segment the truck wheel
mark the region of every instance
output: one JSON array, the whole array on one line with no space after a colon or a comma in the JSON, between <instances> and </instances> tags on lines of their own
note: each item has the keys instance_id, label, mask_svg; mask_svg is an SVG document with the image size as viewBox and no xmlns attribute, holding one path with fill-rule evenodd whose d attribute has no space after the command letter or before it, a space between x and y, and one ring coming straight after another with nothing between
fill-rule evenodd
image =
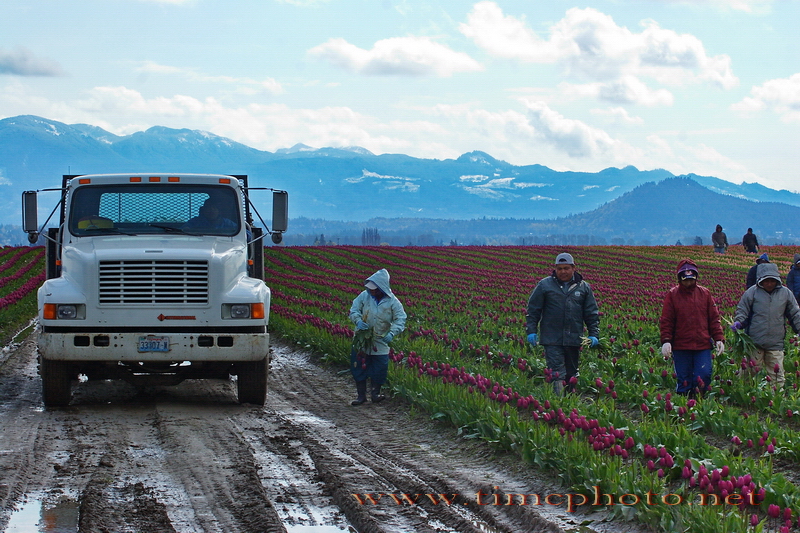
<instances>
[{"instance_id":1,"label":"truck wheel","mask_svg":"<svg viewBox=\"0 0 800 533\"><path fill-rule=\"evenodd\" d=\"M42 381L42 390L44 405L47 407L59 407L68 405L71 398L71 381L69 369L69 365L62 361L49 360L42 358L40 361L40 373Z\"/></svg>"},{"instance_id":2,"label":"truck wheel","mask_svg":"<svg viewBox=\"0 0 800 533\"><path fill-rule=\"evenodd\" d=\"M240 403L249 403L257 405L264 405L266 400L268 371L268 356L259 361L238 363L237 385L238 399Z\"/></svg>"}]
</instances>

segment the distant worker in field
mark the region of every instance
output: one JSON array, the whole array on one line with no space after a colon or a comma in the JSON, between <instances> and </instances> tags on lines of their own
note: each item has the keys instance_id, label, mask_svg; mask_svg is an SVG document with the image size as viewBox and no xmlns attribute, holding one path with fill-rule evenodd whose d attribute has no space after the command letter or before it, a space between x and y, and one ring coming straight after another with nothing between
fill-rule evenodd
<instances>
[{"instance_id":1,"label":"distant worker in field","mask_svg":"<svg viewBox=\"0 0 800 533\"><path fill-rule=\"evenodd\" d=\"M753 232L752 228L748 228L746 234L742 238L742 244L744 248L747 253L758 253L759 249L759 245L757 237Z\"/></svg>"},{"instance_id":2,"label":"distant worker in field","mask_svg":"<svg viewBox=\"0 0 800 533\"><path fill-rule=\"evenodd\" d=\"M785 382L784 369L784 344L786 333L786 319L796 333L800 332L800 308L792 292L782 285L777 265L770 263L758 264L757 277L757 284L746 290L740 299L735 312L734 321L731 327L734 331L743 329L751 338L755 346L749 357L756 365L749 368L754 375L763 369L771 382L779 390L783 388Z\"/></svg>"},{"instance_id":3,"label":"distant worker in field","mask_svg":"<svg viewBox=\"0 0 800 533\"><path fill-rule=\"evenodd\" d=\"M757 283L757 269L760 264L769 263L768 253L763 253L757 257L754 265L750 267L747 273L746 278L746 290Z\"/></svg>"},{"instance_id":4,"label":"distant worker in field","mask_svg":"<svg viewBox=\"0 0 800 533\"><path fill-rule=\"evenodd\" d=\"M369 277L364 284L365 288L353 301L349 313L349 318L357 327L351 352L350 371L356 383L357 399L352 401L350 405L357 406L367 402L367 378L371 383L371 401L376 404L386 398L381 393L381 389L387 378L389 359L389 345L395 336L404 331L407 316L401 301L391 292L389 271L382 268Z\"/></svg>"},{"instance_id":5,"label":"distant worker in field","mask_svg":"<svg viewBox=\"0 0 800 533\"><path fill-rule=\"evenodd\" d=\"M722 230L722 226L718 224L715 231L711 236L713 248L716 253L724 254L728 247L728 243L726 234Z\"/></svg>"},{"instance_id":6,"label":"distant worker in field","mask_svg":"<svg viewBox=\"0 0 800 533\"><path fill-rule=\"evenodd\" d=\"M599 315L597 303L590 286L576 270L573 258L569 253L561 253L556 257L554 270L550 276L539 281L529 297L527 305L526 322L527 341L533 346L540 344L544 347L547 368L556 393L574 392L578 374L579 358L585 324L591 348L599 344Z\"/></svg>"},{"instance_id":7,"label":"distant worker in field","mask_svg":"<svg viewBox=\"0 0 800 533\"><path fill-rule=\"evenodd\" d=\"M669 290L664 299L660 321L660 334L662 346L662 354L665 358L672 357L677 378L676 393L693 397L709 390L712 373L712 343L717 355L724 351L724 333L721 325L719 311L708 289L696 283L700 271L693 261L686 259L679 262L677 269L678 285Z\"/></svg>"},{"instance_id":8,"label":"distant worker in field","mask_svg":"<svg viewBox=\"0 0 800 533\"><path fill-rule=\"evenodd\" d=\"M786 281L786 285L794 294L799 305L800 303L800 254L794 254L793 260L793 264L787 275Z\"/></svg>"}]
</instances>

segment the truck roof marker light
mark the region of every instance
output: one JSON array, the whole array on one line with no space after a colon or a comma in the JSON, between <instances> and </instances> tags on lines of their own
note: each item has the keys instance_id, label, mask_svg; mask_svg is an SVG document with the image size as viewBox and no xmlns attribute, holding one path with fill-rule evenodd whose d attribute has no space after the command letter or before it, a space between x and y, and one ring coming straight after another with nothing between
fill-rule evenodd
<instances>
[{"instance_id":1,"label":"truck roof marker light","mask_svg":"<svg viewBox=\"0 0 800 533\"><path fill-rule=\"evenodd\" d=\"M159 182L161 181L161 177L157 176L152 176L148 178L149 183L150 182Z\"/></svg>"},{"instance_id":2,"label":"truck roof marker light","mask_svg":"<svg viewBox=\"0 0 800 533\"><path fill-rule=\"evenodd\" d=\"M171 176L173 177L168 177L168 182L178 182L180 181L180 177Z\"/></svg>"},{"instance_id":3,"label":"truck roof marker light","mask_svg":"<svg viewBox=\"0 0 800 533\"><path fill-rule=\"evenodd\" d=\"M231 179L229 178L220 178L219 181L219 183L224 184L229 184L231 183Z\"/></svg>"},{"instance_id":4,"label":"truck roof marker light","mask_svg":"<svg viewBox=\"0 0 800 533\"><path fill-rule=\"evenodd\" d=\"M43 311L43 318L48 320L52 320L56 319L56 304L44 304Z\"/></svg>"},{"instance_id":5,"label":"truck roof marker light","mask_svg":"<svg viewBox=\"0 0 800 533\"><path fill-rule=\"evenodd\" d=\"M264 303L252 303L251 306L251 318L256 319L261 319L265 318L264 307Z\"/></svg>"},{"instance_id":6,"label":"truck roof marker light","mask_svg":"<svg viewBox=\"0 0 800 533\"><path fill-rule=\"evenodd\" d=\"M130 182L137 183L141 182L142 180L142 178L140 177L130 177Z\"/></svg>"},{"instance_id":7,"label":"truck roof marker light","mask_svg":"<svg viewBox=\"0 0 800 533\"><path fill-rule=\"evenodd\" d=\"M87 178L80 178L78 181L79 184L89 184L91 183L91 179Z\"/></svg>"}]
</instances>

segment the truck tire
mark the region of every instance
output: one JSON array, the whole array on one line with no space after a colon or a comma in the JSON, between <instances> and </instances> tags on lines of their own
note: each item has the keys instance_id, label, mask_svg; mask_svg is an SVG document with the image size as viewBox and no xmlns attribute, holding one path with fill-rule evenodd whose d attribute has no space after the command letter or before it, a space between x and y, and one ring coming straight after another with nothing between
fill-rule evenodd
<instances>
[{"instance_id":1,"label":"truck tire","mask_svg":"<svg viewBox=\"0 0 800 533\"><path fill-rule=\"evenodd\" d=\"M247 362L238 363L237 386L238 399L240 403L249 403L263 406L266 402L268 370L268 356L259 361Z\"/></svg>"},{"instance_id":2,"label":"truck tire","mask_svg":"<svg viewBox=\"0 0 800 533\"><path fill-rule=\"evenodd\" d=\"M42 358L40 361L40 373L42 381L42 388L43 400L45 407L59 407L66 406L70 403L71 397L71 381L69 365L64 361L49 360Z\"/></svg>"}]
</instances>

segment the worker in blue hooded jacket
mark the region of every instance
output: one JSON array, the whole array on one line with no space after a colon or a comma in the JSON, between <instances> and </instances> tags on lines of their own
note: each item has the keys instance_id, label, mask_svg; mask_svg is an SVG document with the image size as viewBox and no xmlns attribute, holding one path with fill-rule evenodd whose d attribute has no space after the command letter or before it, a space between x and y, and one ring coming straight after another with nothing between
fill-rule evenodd
<instances>
[{"instance_id":1,"label":"worker in blue hooded jacket","mask_svg":"<svg viewBox=\"0 0 800 533\"><path fill-rule=\"evenodd\" d=\"M356 331L372 329L373 339L370 347L363 353L357 353L354 347L351 351L351 373L356 383L357 399L350 404L356 406L366 403L367 378L371 379L371 400L375 403L382 401L385 397L381 394L381 388L387 378L389 358L389 344L393 338L404 330L407 316L400 300L391 292L389 271L382 268L369 277L364 284L365 288L354 300L350 309L349 318L356 326Z\"/></svg>"}]
</instances>

